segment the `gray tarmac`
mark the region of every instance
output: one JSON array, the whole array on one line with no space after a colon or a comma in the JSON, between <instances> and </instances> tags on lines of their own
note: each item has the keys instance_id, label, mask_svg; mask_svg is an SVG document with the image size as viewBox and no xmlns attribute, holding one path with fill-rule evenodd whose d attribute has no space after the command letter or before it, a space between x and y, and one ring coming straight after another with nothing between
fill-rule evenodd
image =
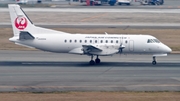
<instances>
[{"instance_id":1,"label":"gray tarmac","mask_svg":"<svg viewBox=\"0 0 180 101\"><path fill-rule=\"evenodd\" d=\"M157 57L158 64L154 66L151 63L152 59L151 55L117 55L105 57L100 57L102 62L101 64L92 66L88 64L90 57L82 55L65 54L53 53L38 51L14 51L0 50L0 91L3 92L15 91L36 92L44 92L67 91L180 91L180 54L170 54L166 57Z\"/></svg>"}]
</instances>

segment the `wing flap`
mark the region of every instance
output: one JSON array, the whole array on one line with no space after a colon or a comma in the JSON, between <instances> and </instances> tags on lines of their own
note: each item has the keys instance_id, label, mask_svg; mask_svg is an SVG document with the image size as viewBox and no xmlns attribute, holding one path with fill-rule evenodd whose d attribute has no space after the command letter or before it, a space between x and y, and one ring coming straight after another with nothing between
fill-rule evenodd
<instances>
[{"instance_id":1,"label":"wing flap","mask_svg":"<svg viewBox=\"0 0 180 101\"><path fill-rule=\"evenodd\" d=\"M15 44L26 47L31 48L35 48L27 45L26 45L19 43L15 43Z\"/></svg>"}]
</instances>

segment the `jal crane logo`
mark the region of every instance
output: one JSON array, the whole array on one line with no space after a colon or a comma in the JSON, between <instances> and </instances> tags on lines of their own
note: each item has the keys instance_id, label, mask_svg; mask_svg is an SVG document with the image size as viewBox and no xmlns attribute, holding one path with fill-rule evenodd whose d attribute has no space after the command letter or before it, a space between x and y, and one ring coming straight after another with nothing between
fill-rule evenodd
<instances>
[{"instance_id":1,"label":"jal crane logo","mask_svg":"<svg viewBox=\"0 0 180 101\"><path fill-rule=\"evenodd\" d=\"M15 20L15 24L16 28L20 30L24 30L27 26L27 19L24 17L17 17Z\"/></svg>"}]
</instances>

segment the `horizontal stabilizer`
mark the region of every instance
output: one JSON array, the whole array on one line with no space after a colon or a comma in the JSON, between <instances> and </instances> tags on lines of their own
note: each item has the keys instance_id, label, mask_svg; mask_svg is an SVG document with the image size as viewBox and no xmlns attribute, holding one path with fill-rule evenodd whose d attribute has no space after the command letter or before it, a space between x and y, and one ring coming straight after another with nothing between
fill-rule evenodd
<instances>
[{"instance_id":1,"label":"horizontal stabilizer","mask_svg":"<svg viewBox=\"0 0 180 101\"><path fill-rule=\"evenodd\" d=\"M26 45L19 43L15 43L15 44L26 47L31 48L35 48L27 45Z\"/></svg>"},{"instance_id":2,"label":"horizontal stabilizer","mask_svg":"<svg viewBox=\"0 0 180 101\"><path fill-rule=\"evenodd\" d=\"M19 41L20 40L33 40L34 39L34 35L33 37L29 32L25 31L20 31Z\"/></svg>"}]
</instances>

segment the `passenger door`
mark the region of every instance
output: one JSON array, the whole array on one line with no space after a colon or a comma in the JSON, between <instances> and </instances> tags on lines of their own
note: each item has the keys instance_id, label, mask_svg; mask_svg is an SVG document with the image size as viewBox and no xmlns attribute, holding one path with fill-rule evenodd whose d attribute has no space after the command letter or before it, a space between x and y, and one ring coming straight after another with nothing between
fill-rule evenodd
<instances>
[{"instance_id":1,"label":"passenger door","mask_svg":"<svg viewBox=\"0 0 180 101\"><path fill-rule=\"evenodd\" d=\"M134 51L134 42L135 41L131 40L129 42L129 50L130 52Z\"/></svg>"}]
</instances>

